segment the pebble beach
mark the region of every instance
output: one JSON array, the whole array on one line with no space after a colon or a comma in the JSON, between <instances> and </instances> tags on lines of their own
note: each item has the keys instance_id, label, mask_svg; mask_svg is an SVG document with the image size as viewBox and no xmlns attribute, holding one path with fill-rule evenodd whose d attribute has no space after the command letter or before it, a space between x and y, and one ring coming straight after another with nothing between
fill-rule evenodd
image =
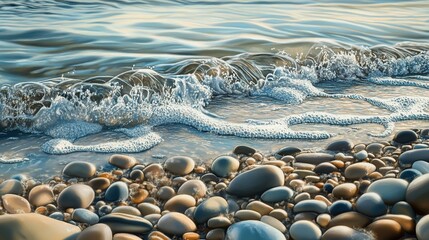
<instances>
[{"instance_id":1,"label":"pebble beach","mask_svg":"<svg viewBox=\"0 0 429 240\"><path fill-rule=\"evenodd\" d=\"M391 141L355 144L346 139L332 142L323 151L312 152L296 147L286 146L271 154L264 155L250 146L231 147L231 152L213 159L210 163L198 164L188 156L169 156L164 163L142 164L141 160L130 156L115 154L106 159L106 165L111 165L112 171L101 171L87 160L69 162L58 175L42 182L21 174L0 181L1 206L0 211L0 240L18 240L22 239L43 240L71 239L82 240L136 240L140 239L159 240L175 239L194 240L200 239L221 240L293 239L297 240L336 239L341 240L364 239L413 239L424 240L429 239L429 166L429 129L398 131Z\"/></svg>"}]
</instances>

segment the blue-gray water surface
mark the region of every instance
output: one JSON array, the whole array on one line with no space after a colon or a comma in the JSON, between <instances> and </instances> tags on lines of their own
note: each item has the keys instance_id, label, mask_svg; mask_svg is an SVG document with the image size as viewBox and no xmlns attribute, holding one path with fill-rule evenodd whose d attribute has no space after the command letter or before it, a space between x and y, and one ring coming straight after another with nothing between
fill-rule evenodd
<instances>
[{"instance_id":1,"label":"blue-gray water surface","mask_svg":"<svg viewBox=\"0 0 429 240\"><path fill-rule=\"evenodd\" d=\"M429 1L263 1L199 1L185 0L131 1L125 0L107 1L19 0L15 1L0 1L0 163L0 178L22 173L45 178L58 173L66 162L85 159L103 167L111 152L126 152L145 162L162 161L172 155L189 155L200 161L208 161L220 154L227 154L237 145L249 145L269 154L282 146L298 146L304 148L317 149L336 139L348 138L357 143L387 140L398 130L429 127L428 99L429 79Z\"/></svg>"}]
</instances>

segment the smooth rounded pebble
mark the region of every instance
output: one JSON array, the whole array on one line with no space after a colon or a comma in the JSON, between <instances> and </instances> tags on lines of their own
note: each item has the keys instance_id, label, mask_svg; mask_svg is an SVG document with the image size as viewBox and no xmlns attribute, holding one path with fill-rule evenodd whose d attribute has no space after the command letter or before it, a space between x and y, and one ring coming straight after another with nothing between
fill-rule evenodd
<instances>
[{"instance_id":1,"label":"smooth rounded pebble","mask_svg":"<svg viewBox=\"0 0 429 240\"><path fill-rule=\"evenodd\" d=\"M410 167L414 162L422 160L423 161L429 162L429 149L425 148L427 149L416 149L407 151L401 154L398 159L399 163L402 167Z\"/></svg>"},{"instance_id":2,"label":"smooth rounded pebble","mask_svg":"<svg viewBox=\"0 0 429 240\"><path fill-rule=\"evenodd\" d=\"M346 212L338 215L331 219L331 220L328 225L328 228L341 225L346 226L353 228L363 228L367 226L371 221L371 220L372 219L367 216L360 213L351 211L352 212Z\"/></svg>"},{"instance_id":3,"label":"smooth rounded pebble","mask_svg":"<svg viewBox=\"0 0 429 240\"><path fill-rule=\"evenodd\" d=\"M88 162L80 161L75 161L67 164L64 168L62 173L67 176L71 177L84 178L88 178L94 176L96 172L96 168L94 164Z\"/></svg>"},{"instance_id":4,"label":"smooth rounded pebble","mask_svg":"<svg viewBox=\"0 0 429 240\"><path fill-rule=\"evenodd\" d=\"M137 162L135 158L130 156L117 154L113 154L109 159L108 162L112 165L122 169L128 169L134 166Z\"/></svg>"},{"instance_id":5,"label":"smooth rounded pebble","mask_svg":"<svg viewBox=\"0 0 429 240\"><path fill-rule=\"evenodd\" d=\"M136 208L132 206L119 206L115 208L114 208L111 213L122 213L136 216L140 216L142 215L140 211Z\"/></svg>"},{"instance_id":6,"label":"smooth rounded pebble","mask_svg":"<svg viewBox=\"0 0 429 240\"><path fill-rule=\"evenodd\" d=\"M118 233L113 236L113 240L141 240L143 239L135 235L126 233Z\"/></svg>"},{"instance_id":7,"label":"smooth rounded pebble","mask_svg":"<svg viewBox=\"0 0 429 240\"><path fill-rule=\"evenodd\" d=\"M353 183L344 183L334 187L334 188L332 192L335 198L344 199L348 200L349 199L353 198L357 194L358 190L356 185Z\"/></svg>"},{"instance_id":8,"label":"smooth rounded pebble","mask_svg":"<svg viewBox=\"0 0 429 240\"><path fill-rule=\"evenodd\" d=\"M112 240L112 232L108 225L102 224L96 224L85 229L80 233L76 240Z\"/></svg>"},{"instance_id":9,"label":"smooth rounded pebble","mask_svg":"<svg viewBox=\"0 0 429 240\"><path fill-rule=\"evenodd\" d=\"M397 132L393 138L394 141L401 144L406 144L411 143L417 140L418 138L418 136L416 132L411 130L405 130Z\"/></svg>"},{"instance_id":10,"label":"smooth rounded pebble","mask_svg":"<svg viewBox=\"0 0 429 240\"><path fill-rule=\"evenodd\" d=\"M85 223L91 225L98 223L99 219L98 215L86 209L82 208L78 208L73 211L71 215L72 220L77 221L75 222Z\"/></svg>"},{"instance_id":11,"label":"smooth rounded pebble","mask_svg":"<svg viewBox=\"0 0 429 240\"><path fill-rule=\"evenodd\" d=\"M225 233L224 229L218 228L217 229L213 229L208 232L206 236L206 240L224 240L225 238L226 233Z\"/></svg>"},{"instance_id":12,"label":"smooth rounded pebble","mask_svg":"<svg viewBox=\"0 0 429 240\"><path fill-rule=\"evenodd\" d=\"M367 157L368 159L368 152L366 150L362 150L360 151L355 154L355 158L359 161L362 161L366 159Z\"/></svg>"},{"instance_id":13,"label":"smooth rounded pebble","mask_svg":"<svg viewBox=\"0 0 429 240\"><path fill-rule=\"evenodd\" d=\"M370 163L364 162L358 162L347 167L344 174L347 179L353 180L360 179L367 176L376 170L376 166Z\"/></svg>"},{"instance_id":14,"label":"smooth rounded pebble","mask_svg":"<svg viewBox=\"0 0 429 240\"><path fill-rule=\"evenodd\" d=\"M231 225L231 221L226 217L222 216L217 216L219 217L214 217L209 219L207 223L208 227L211 228L222 228L229 227Z\"/></svg>"},{"instance_id":15,"label":"smooth rounded pebble","mask_svg":"<svg viewBox=\"0 0 429 240\"><path fill-rule=\"evenodd\" d=\"M220 156L214 160L211 166L211 171L216 175L219 177L226 177L230 175L232 173L237 171L239 167L239 162L237 159L230 156Z\"/></svg>"},{"instance_id":16,"label":"smooth rounded pebble","mask_svg":"<svg viewBox=\"0 0 429 240\"><path fill-rule=\"evenodd\" d=\"M80 184L75 184L64 189L59 195L57 201L58 207L62 209L73 208L86 208L91 204L94 199L95 195L94 190L90 187L86 185Z\"/></svg>"},{"instance_id":17,"label":"smooth rounded pebble","mask_svg":"<svg viewBox=\"0 0 429 240\"><path fill-rule=\"evenodd\" d=\"M287 146L280 149L275 152L274 155L281 157L289 155L294 155L301 152L302 150L300 148L291 146Z\"/></svg>"},{"instance_id":18,"label":"smooth rounded pebble","mask_svg":"<svg viewBox=\"0 0 429 240\"><path fill-rule=\"evenodd\" d=\"M249 210L245 209L243 210L239 210L235 212L234 217L234 218L238 219L242 221L249 220L260 220L261 216L261 214L253 210Z\"/></svg>"},{"instance_id":19,"label":"smooth rounded pebble","mask_svg":"<svg viewBox=\"0 0 429 240\"><path fill-rule=\"evenodd\" d=\"M31 212L31 207L29 202L24 198L20 196L12 194L6 194L1 197L3 204L3 205L7 212L12 214L21 213L27 213Z\"/></svg>"},{"instance_id":20,"label":"smooth rounded pebble","mask_svg":"<svg viewBox=\"0 0 429 240\"><path fill-rule=\"evenodd\" d=\"M428 189L429 183L429 174L425 174L421 176L420 176L410 183L406 191L406 202L408 202L414 209L417 212L421 214L429 214L429 187Z\"/></svg>"},{"instance_id":21,"label":"smooth rounded pebble","mask_svg":"<svg viewBox=\"0 0 429 240\"><path fill-rule=\"evenodd\" d=\"M231 240L254 240L267 239L286 240L285 236L281 232L275 228L265 223L258 221L252 220L244 221L236 223L230 226L227 231L226 239Z\"/></svg>"},{"instance_id":22,"label":"smooth rounded pebble","mask_svg":"<svg viewBox=\"0 0 429 240\"><path fill-rule=\"evenodd\" d=\"M162 200L167 200L175 196L176 195L175 191L172 187L168 186L163 186L159 188L157 194L158 198Z\"/></svg>"},{"instance_id":23,"label":"smooth rounded pebble","mask_svg":"<svg viewBox=\"0 0 429 240\"><path fill-rule=\"evenodd\" d=\"M357 211L366 215L370 217L377 217L386 214L388 209L383 200L377 193L372 192L368 192L360 196L356 202L356 209Z\"/></svg>"},{"instance_id":24,"label":"smooth rounded pebble","mask_svg":"<svg viewBox=\"0 0 429 240\"><path fill-rule=\"evenodd\" d=\"M402 231L401 226L400 224L393 220L387 219L380 219L382 220L377 220L372 223L365 228L370 231L375 237L376 239L391 240L395 240L400 239L402 235Z\"/></svg>"},{"instance_id":25,"label":"smooth rounded pebble","mask_svg":"<svg viewBox=\"0 0 429 240\"><path fill-rule=\"evenodd\" d=\"M247 203L246 209L251 210L253 210L261 214L262 215L266 215L270 213L273 209L271 206L260 201L253 201L248 204Z\"/></svg>"},{"instance_id":26,"label":"smooth rounded pebble","mask_svg":"<svg viewBox=\"0 0 429 240\"><path fill-rule=\"evenodd\" d=\"M414 169L418 171L422 174L424 174L429 173L429 162L423 161L417 161L412 164L412 169Z\"/></svg>"},{"instance_id":27,"label":"smooth rounded pebble","mask_svg":"<svg viewBox=\"0 0 429 240\"><path fill-rule=\"evenodd\" d=\"M300 221L294 222L291 226L289 230L289 232L291 236L294 240L313 240L321 238L322 232L318 226L312 222L306 220L302 220Z\"/></svg>"},{"instance_id":28,"label":"smooth rounded pebble","mask_svg":"<svg viewBox=\"0 0 429 240\"><path fill-rule=\"evenodd\" d=\"M330 143L326 148L326 150L330 151L343 152L350 152L353 148L354 145L352 141L347 139L342 139L344 140L338 140Z\"/></svg>"},{"instance_id":29,"label":"smooth rounded pebble","mask_svg":"<svg viewBox=\"0 0 429 240\"><path fill-rule=\"evenodd\" d=\"M374 182L368 187L367 192L373 192L378 194L383 200L386 204L391 205L395 204L397 202L405 200L406 193L408 185L408 183L406 180L394 178L384 178L386 179L381 179Z\"/></svg>"},{"instance_id":30,"label":"smooth rounded pebble","mask_svg":"<svg viewBox=\"0 0 429 240\"><path fill-rule=\"evenodd\" d=\"M307 163L317 165L324 162L329 162L335 159L334 155L326 153L301 153L295 157L296 161L296 162Z\"/></svg>"},{"instance_id":31,"label":"smooth rounded pebble","mask_svg":"<svg viewBox=\"0 0 429 240\"><path fill-rule=\"evenodd\" d=\"M206 186L202 181L193 179L195 180L189 180L182 184L178 190L177 194L186 194L197 198L201 198L205 196L207 191L207 187Z\"/></svg>"},{"instance_id":32,"label":"smooth rounded pebble","mask_svg":"<svg viewBox=\"0 0 429 240\"><path fill-rule=\"evenodd\" d=\"M288 201L293 197L294 193L294 192L291 188L284 186L278 186L280 187L276 187L269 189L263 193L261 197L262 201L267 202L274 203L284 201Z\"/></svg>"},{"instance_id":33,"label":"smooth rounded pebble","mask_svg":"<svg viewBox=\"0 0 429 240\"><path fill-rule=\"evenodd\" d=\"M260 194L269 189L275 187L284 185L284 173L277 167L268 165L264 165L245 172L240 173L231 181L226 191L232 195L243 197L248 197Z\"/></svg>"},{"instance_id":34,"label":"smooth rounded pebble","mask_svg":"<svg viewBox=\"0 0 429 240\"><path fill-rule=\"evenodd\" d=\"M275 218L271 216L262 216L260 220L260 221L269 225L275 228L281 232L284 233L287 231L286 227L282 222Z\"/></svg>"},{"instance_id":35,"label":"smooth rounded pebble","mask_svg":"<svg viewBox=\"0 0 429 240\"><path fill-rule=\"evenodd\" d=\"M422 175L423 174L419 171L415 169L406 169L402 171L401 171L399 175L398 174L398 178L406 180L407 182L411 182Z\"/></svg>"},{"instance_id":36,"label":"smooth rounded pebble","mask_svg":"<svg viewBox=\"0 0 429 240\"><path fill-rule=\"evenodd\" d=\"M144 218L132 215L120 213L112 213L105 216L101 217L99 222L105 224L109 226L113 233L130 233L143 234L151 231L153 227L151 222L150 222Z\"/></svg>"},{"instance_id":37,"label":"smooth rounded pebble","mask_svg":"<svg viewBox=\"0 0 429 240\"><path fill-rule=\"evenodd\" d=\"M416 233L418 240L429 240L429 215L425 215L427 216L422 217L418 222L416 226Z\"/></svg>"},{"instance_id":38,"label":"smooth rounded pebble","mask_svg":"<svg viewBox=\"0 0 429 240\"><path fill-rule=\"evenodd\" d=\"M119 181L110 185L107 189L105 195L105 200L109 202L125 201L128 198L129 194L128 187L126 183Z\"/></svg>"},{"instance_id":39,"label":"smooth rounded pebble","mask_svg":"<svg viewBox=\"0 0 429 240\"><path fill-rule=\"evenodd\" d=\"M387 219L395 221L401 225L401 229L404 230L404 231L412 234L415 233L415 228L416 226L414 218L409 217L409 216L397 214L386 214L375 219L376 222L376 220Z\"/></svg>"},{"instance_id":40,"label":"smooth rounded pebble","mask_svg":"<svg viewBox=\"0 0 429 240\"><path fill-rule=\"evenodd\" d=\"M369 235L364 232L355 230L355 229L345 226L336 226L329 229L322 235L321 240L373 240L372 236Z\"/></svg>"},{"instance_id":41,"label":"smooth rounded pebble","mask_svg":"<svg viewBox=\"0 0 429 240\"><path fill-rule=\"evenodd\" d=\"M142 202L144 203L140 203L137 207L143 217L144 216L151 214L160 214L161 212L160 208L156 205L150 203Z\"/></svg>"},{"instance_id":42,"label":"smooth rounded pebble","mask_svg":"<svg viewBox=\"0 0 429 240\"><path fill-rule=\"evenodd\" d=\"M39 240L47 240L70 239L75 239L80 232L80 228L71 224L56 220L39 214L31 213L25 214L12 214L0 216L0 240L20 240L24 239Z\"/></svg>"},{"instance_id":43,"label":"smooth rounded pebble","mask_svg":"<svg viewBox=\"0 0 429 240\"><path fill-rule=\"evenodd\" d=\"M328 212L328 209L327 204L321 201L315 200L309 199L311 200L307 200L301 201L295 205L293 209L294 213L309 212L313 212L321 214L324 213Z\"/></svg>"},{"instance_id":44,"label":"smooth rounded pebble","mask_svg":"<svg viewBox=\"0 0 429 240\"><path fill-rule=\"evenodd\" d=\"M216 196L208 199L199 204L195 210L194 214L194 218L197 223L203 223L207 222L210 218L229 213L228 212L228 204L227 202L224 198Z\"/></svg>"},{"instance_id":45,"label":"smooth rounded pebble","mask_svg":"<svg viewBox=\"0 0 429 240\"><path fill-rule=\"evenodd\" d=\"M352 211L353 209L353 205L349 201L343 200L337 200L339 201L335 201L330 207L329 205L329 213L333 216L339 215L339 214Z\"/></svg>"},{"instance_id":46,"label":"smooth rounded pebble","mask_svg":"<svg viewBox=\"0 0 429 240\"><path fill-rule=\"evenodd\" d=\"M184 214L175 212L171 212L164 215L160 218L157 225L158 225L158 229L164 233L172 235L180 236L187 232L192 232L197 230L196 226L194 222L185 215Z\"/></svg>"},{"instance_id":47,"label":"smooth rounded pebble","mask_svg":"<svg viewBox=\"0 0 429 240\"><path fill-rule=\"evenodd\" d=\"M164 164L164 168L168 171L176 175L183 176L192 172L195 166L195 163L193 159L189 157L183 156L176 156L166 160Z\"/></svg>"},{"instance_id":48,"label":"smooth rounded pebble","mask_svg":"<svg viewBox=\"0 0 429 240\"><path fill-rule=\"evenodd\" d=\"M315 173L320 175L323 174L328 174L333 172L337 172L338 170L338 168L334 165L333 164L328 162L324 162L317 165L313 170Z\"/></svg>"},{"instance_id":49,"label":"smooth rounded pebble","mask_svg":"<svg viewBox=\"0 0 429 240\"><path fill-rule=\"evenodd\" d=\"M254 154L256 151L255 149L247 146L236 146L234 150L233 149L233 153L239 155L241 154L250 156Z\"/></svg>"},{"instance_id":50,"label":"smooth rounded pebble","mask_svg":"<svg viewBox=\"0 0 429 240\"><path fill-rule=\"evenodd\" d=\"M24 187L21 182L15 179L8 179L10 180L6 180L0 184L0 196L7 194L23 195L24 191Z\"/></svg>"},{"instance_id":51,"label":"smooth rounded pebble","mask_svg":"<svg viewBox=\"0 0 429 240\"><path fill-rule=\"evenodd\" d=\"M94 178L89 181L88 184L90 186L95 190L99 190L97 189L103 190L107 189L110 185L110 180L104 177L96 177L98 178Z\"/></svg>"},{"instance_id":52,"label":"smooth rounded pebble","mask_svg":"<svg viewBox=\"0 0 429 240\"><path fill-rule=\"evenodd\" d=\"M196 199L191 196L185 194L181 194L173 197L166 202L164 206L164 209L173 212L177 212L184 213L187 209L196 205Z\"/></svg>"},{"instance_id":53,"label":"smooth rounded pebble","mask_svg":"<svg viewBox=\"0 0 429 240\"><path fill-rule=\"evenodd\" d=\"M411 217L411 218L415 218L415 212L413 208L412 208L410 204L404 201L400 201L400 202L395 203L391 209L390 212L393 214L405 215Z\"/></svg>"}]
</instances>

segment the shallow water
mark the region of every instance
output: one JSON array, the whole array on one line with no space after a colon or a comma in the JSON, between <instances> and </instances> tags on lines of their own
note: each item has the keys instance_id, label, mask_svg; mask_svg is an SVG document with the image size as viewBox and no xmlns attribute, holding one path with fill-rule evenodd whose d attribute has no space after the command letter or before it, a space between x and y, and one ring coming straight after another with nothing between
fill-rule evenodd
<instances>
[{"instance_id":1,"label":"shallow water","mask_svg":"<svg viewBox=\"0 0 429 240\"><path fill-rule=\"evenodd\" d=\"M200 161L207 161L220 154L229 153L235 145L250 145L264 152L270 152L287 145L317 149L336 139L349 138L356 142L386 141L399 129L429 128L428 99L429 77L429 1L335 1L166 1L60 1L47 0L43 1L20 1L0 4L0 162L0 170L4 178L21 172L44 178L57 173L65 162L86 158L103 168L110 152L129 152L144 161L161 161L172 155L189 155Z\"/></svg>"}]
</instances>

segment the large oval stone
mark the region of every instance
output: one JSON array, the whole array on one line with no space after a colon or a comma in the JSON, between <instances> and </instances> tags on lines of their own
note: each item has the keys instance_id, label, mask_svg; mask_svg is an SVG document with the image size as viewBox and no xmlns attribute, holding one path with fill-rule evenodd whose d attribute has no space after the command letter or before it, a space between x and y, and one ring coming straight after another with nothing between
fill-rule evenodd
<instances>
[{"instance_id":1,"label":"large oval stone","mask_svg":"<svg viewBox=\"0 0 429 240\"><path fill-rule=\"evenodd\" d=\"M350 152L353 148L354 145L352 141L347 139L342 139L344 140L338 140L331 143L326 147L326 150L330 151L345 152Z\"/></svg>"},{"instance_id":2,"label":"large oval stone","mask_svg":"<svg viewBox=\"0 0 429 240\"><path fill-rule=\"evenodd\" d=\"M329 229L322 235L321 240L358 240L356 239L368 240L372 239L371 236L367 235L366 233L362 231L358 231L352 228L345 226L336 226Z\"/></svg>"},{"instance_id":3,"label":"large oval stone","mask_svg":"<svg viewBox=\"0 0 429 240\"><path fill-rule=\"evenodd\" d=\"M230 156L223 156L216 158L213 162L211 166L211 171L219 177L226 177L230 175L232 173L237 171L239 167L239 162L237 159Z\"/></svg>"},{"instance_id":4,"label":"large oval stone","mask_svg":"<svg viewBox=\"0 0 429 240\"><path fill-rule=\"evenodd\" d=\"M199 180L193 179L195 180L189 180L182 184L178 190L177 194L186 194L197 198L201 198L205 196L207 191L207 188L205 184L200 180Z\"/></svg>"},{"instance_id":5,"label":"large oval stone","mask_svg":"<svg viewBox=\"0 0 429 240\"><path fill-rule=\"evenodd\" d=\"M393 139L396 142L402 144L408 144L413 142L417 140L418 138L418 137L417 133L411 130L405 130L397 132Z\"/></svg>"},{"instance_id":6,"label":"large oval stone","mask_svg":"<svg viewBox=\"0 0 429 240\"><path fill-rule=\"evenodd\" d=\"M311 199L307 200L304 200L299 202L295 205L293 209L294 213L309 212L314 212L320 214L328 212L328 208L325 202L320 201Z\"/></svg>"},{"instance_id":7,"label":"large oval stone","mask_svg":"<svg viewBox=\"0 0 429 240\"><path fill-rule=\"evenodd\" d=\"M96 172L96 168L94 164L88 162L80 161L69 162L63 169L63 174L70 177L85 178L93 177Z\"/></svg>"},{"instance_id":8,"label":"large oval stone","mask_svg":"<svg viewBox=\"0 0 429 240\"><path fill-rule=\"evenodd\" d=\"M228 204L226 200L224 198L215 196L208 199L204 201L200 204L197 207L194 213L194 218L197 223L203 223L207 222L210 218L229 213L228 212Z\"/></svg>"},{"instance_id":9,"label":"large oval stone","mask_svg":"<svg viewBox=\"0 0 429 240\"><path fill-rule=\"evenodd\" d=\"M119 181L110 185L106 191L105 198L105 200L110 202L125 201L128 197L129 196L128 187L126 183Z\"/></svg>"},{"instance_id":10,"label":"large oval stone","mask_svg":"<svg viewBox=\"0 0 429 240\"><path fill-rule=\"evenodd\" d=\"M166 234L180 236L187 232L192 232L197 230L197 228L194 222L185 215L181 213L174 212L170 212L162 216L159 220L157 225L159 230Z\"/></svg>"},{"instance_id":11,"label":"large oval stone","mask_svg":"<svg viewBox=\"0 0 429 240\"><path fill-rule=\"evenodd\" d=\"M6 194L1 197L2 199L3 205L7 212L12 214L21 213L27 213L31 212L31 207L29 202L24 198L20 196L12 194Z\"/></svg>"},{"instance_id":12,"label":"large oval stone","mask_svg":"<svg viewBox=\"0 0 429 240\"><path fill-rule=\"evenodd\" d=\"M356 185L353 183L344 183L335 187L332 192L334 196L334 197L342 199L347 199L347 200L352 198L355 196L356 196L358 190Z\"/></svg>"},{"instance_id":13,"label":"large oval stone","mask_svg":"<svg viewBox=\"0 0 429 240\"><path fill-rule=\"evenodd\" d=\"M31 189L30 193L29 194L29 202L36 207L46 205L55 201L53 192L49 185L40 185Z\"/></svg>"},{"instance_id":14,"label":"large oval stone","mask_svg":"<svg viewBox=\"0 0 429 240\"><path fill-rule=\"evenodd\" d=\"M358 162L347 167L345 171L345 177L352 180L360 179L367 176L376 170L376 166L370 163L364 162Z\"/></svg>"},{"instance_id":15,"label":"large oval stone","mask_svg":"<svg viewBox=\"0 0 429 240\"><path fill-rule=\"evenodd\" d=\"M416 211L417 212L421 214L429 214L429 187L428 189L429 183L429 174L425 174L421 176L420 176L410 183L407 189L406 194L406 200Z\"/></svg>"},{"instance_id":16,"label":"large oval stone","mask_svg":"<svg viewBox=\"0 0 429 240\"><path fill-rule=\"evenodd\" d=\"M179 212L184 213L187 209L196 205L196 199L191 196L184 194L179 194L181 195L177 195L171 198L165 203L164 208L166 210L168 210L174 212Z\"/></svg>"},{"instance_id":17,"label":"large oval stone","mask_svg":"<svg viewBox=\"0 0 429 240\"><path fill-rule=\"evenodd\" d=\"M166 160L164 164L164 168L170 172L176 175L183 176L192 172L195 166L195 163L193 159L189 157L183 156L176 156Z\"/></svg>"},{"instance_id":18,"label":"large oval stone","mask_svg":"<svg viewBox=\"0 0 429 240\"><path fill-rule=\"evenodd\" d=\"M294 222L291 226L289 231L291 236L294 240L311 240L320 239L322 232L318 226L312 222L311 221L303 220L299 220L301 221Z\"/></svg>"},{"instance_id":19,"label":"large oval stone","mask_svg":"<svg viewBox=\"0 0 429 240\"><path fill-rule=\"evenodd\" d=\"M284 185L284 174L278 167L266 165L264 166L258 167L248 171L241 173L234 178L230 183L227 189L227 192L232 195L235 195L241 197L248 197L260 194L269 189L275 187Z\"/></svg>"},{"instance_id":20,"label":"large oval stone","mask_svg":"<svg viewBox=\"0 0 429 240\"><path fill-rule=\"evenodd\" d=\"M425 149L418 149L410 150L405 152L400 155L398 160L400 165L403 167L409 167L415 162L420 160L424 161L429 162L429 149L427 148Z\"/></svg>"},{"instance_id":21,"label":"large oval stone","mask_svg":"<svg viewBox=\"0 0 429 240\"><path fill-rule=\"evenodd\" d=\"M99 222L108 225L111 229L113 233L130 233L143 234L151 231L153 227L151 222L141 217L136 216L127 214L119 213L112 213L105 216L101 217Z\"/></svg>"},{"instance_id":22,"label":"large oval stone","mask_svg":"<svg viewBox=\"0 0 429 240\"><path fill-rule=\"evenodd\" d=\"M261 199L265 202L270 202L274 203L284 201L288 201L293 197L294 193L294 191L288 187L284 186L278 186L280 187L275 187L270 189L266 191L262 194Z\"/></svg>"},{"instance_id":23,"label":"large oval stone","mask_svg":"<svg viewBox=\"0 0 429 240\"><path fill-rule=\"evenodd\" d=\"M99 218L98 215L86 209L80 208L78 208L73 211L71 215L72 220L77 221L75 222L85 223L91 225L93 225L99 222Z\"/></svg>"},{"instance_id":24,"label":"large oval stone","mask_svg":"<svg viewBox=\"0 0 429 240\"><path fill-rule=\"evenodd\" d=\"M383 201L383 199L376 193L371 192L363 194L359 197L356 203L356 209L357 211L366 215L370 217L377 217L383 215L387 213L387 207Z\"/></svg>"},{"instance_id":25,"label":"large oval stone","mask_svg":"<svg viewBox=\"0 0 429 240\"><path fill-rule=\"evenodd\" d=\"M73 208L87 208L92 202L94 200L95 194L92 188L86 185L80 184L76 184L65 188L59 195L57 200L58 206L58 207L62 209Z\"/></svg>"},{"instance_id":26,"label":"large oval stone","mask_svg":"<svg viewBox=\"0 0 429 240\"><path fill-rule=\"evenodd\" d=\"M103 224L96 224L85 229L80 233L76 240L112 240L112 232L110 228L107 225Z\"/></svg>"},{"instance_id":27,"label":"large oval stone","mask_svg":"<svg viewBox=\"0 0 429 240\"><path fill-rule=\"evenodd\" d=\"M391 205L395 204L397 202L405 200L406 193L408 185L408 183L406 180L394 178L384 178L386 179L381 179L374 182L368 187L367 192L373 192L378 194L383 200L386 204Z\"/></svg>"},{"instance_id":28,"label":"large oval stone","mask_svg":"<svg viewBox=\"0 0 429 240\"><path fill-rule=\"evenodd\" d=\"M244 221L236 223L230 226L227 231L226 239L231 240L254 240L267 239L286 240L285 236L281 232L275 228L269 225L259 221L251 220L247 220L249 221Z\"/></svg>"},{"instance_id":29,"label":"large oval stone","mask_svg":"<svg viewBox=\"0 0 429 240\"><path fill-rule=\"evenodd\" d=\"M331 220L328 225L328 228L341 225L343 226L347 226L353 228L362 228L366 227L370 222L371 224L371 220L372 219L367 216L360 213L351 211L352 212L346 212L338 215L331 219Z\"/></svg>"},{"instance_id":30,"label":"large oval stone","mask_svg":"<svg viewBox=\"0 0 429 240\"><path fill-rule=\"evenodd\" d=\"M427 216L422 217L419 221L416 226L416 233L418 240L429 240L429 215L425 215Z\"/></svg>"},{"instance_id":31,"label":"large oval stone","mask_svg":"<svg viewBox=\"0 0 429 240\"><path fill-rule=\"evenodd\" d=\"M8 194L23 195L24 191L24 187L21 182L15 179L10 179L5 181L0 184L0 196L5 195L3 194Z\"/></svg>"},{"instance_id":32,"label":"large oval stone","mask_svg":"<svg viewBox=\"0 0 429 240\"><path fill-rule=\"evenodd\" d=\"M135 158L130 156L118 154L115 154L111 156L108 161L112 165L122 169L128 169L134 166L137 162Z\"/></svg>"}]
</instances>

